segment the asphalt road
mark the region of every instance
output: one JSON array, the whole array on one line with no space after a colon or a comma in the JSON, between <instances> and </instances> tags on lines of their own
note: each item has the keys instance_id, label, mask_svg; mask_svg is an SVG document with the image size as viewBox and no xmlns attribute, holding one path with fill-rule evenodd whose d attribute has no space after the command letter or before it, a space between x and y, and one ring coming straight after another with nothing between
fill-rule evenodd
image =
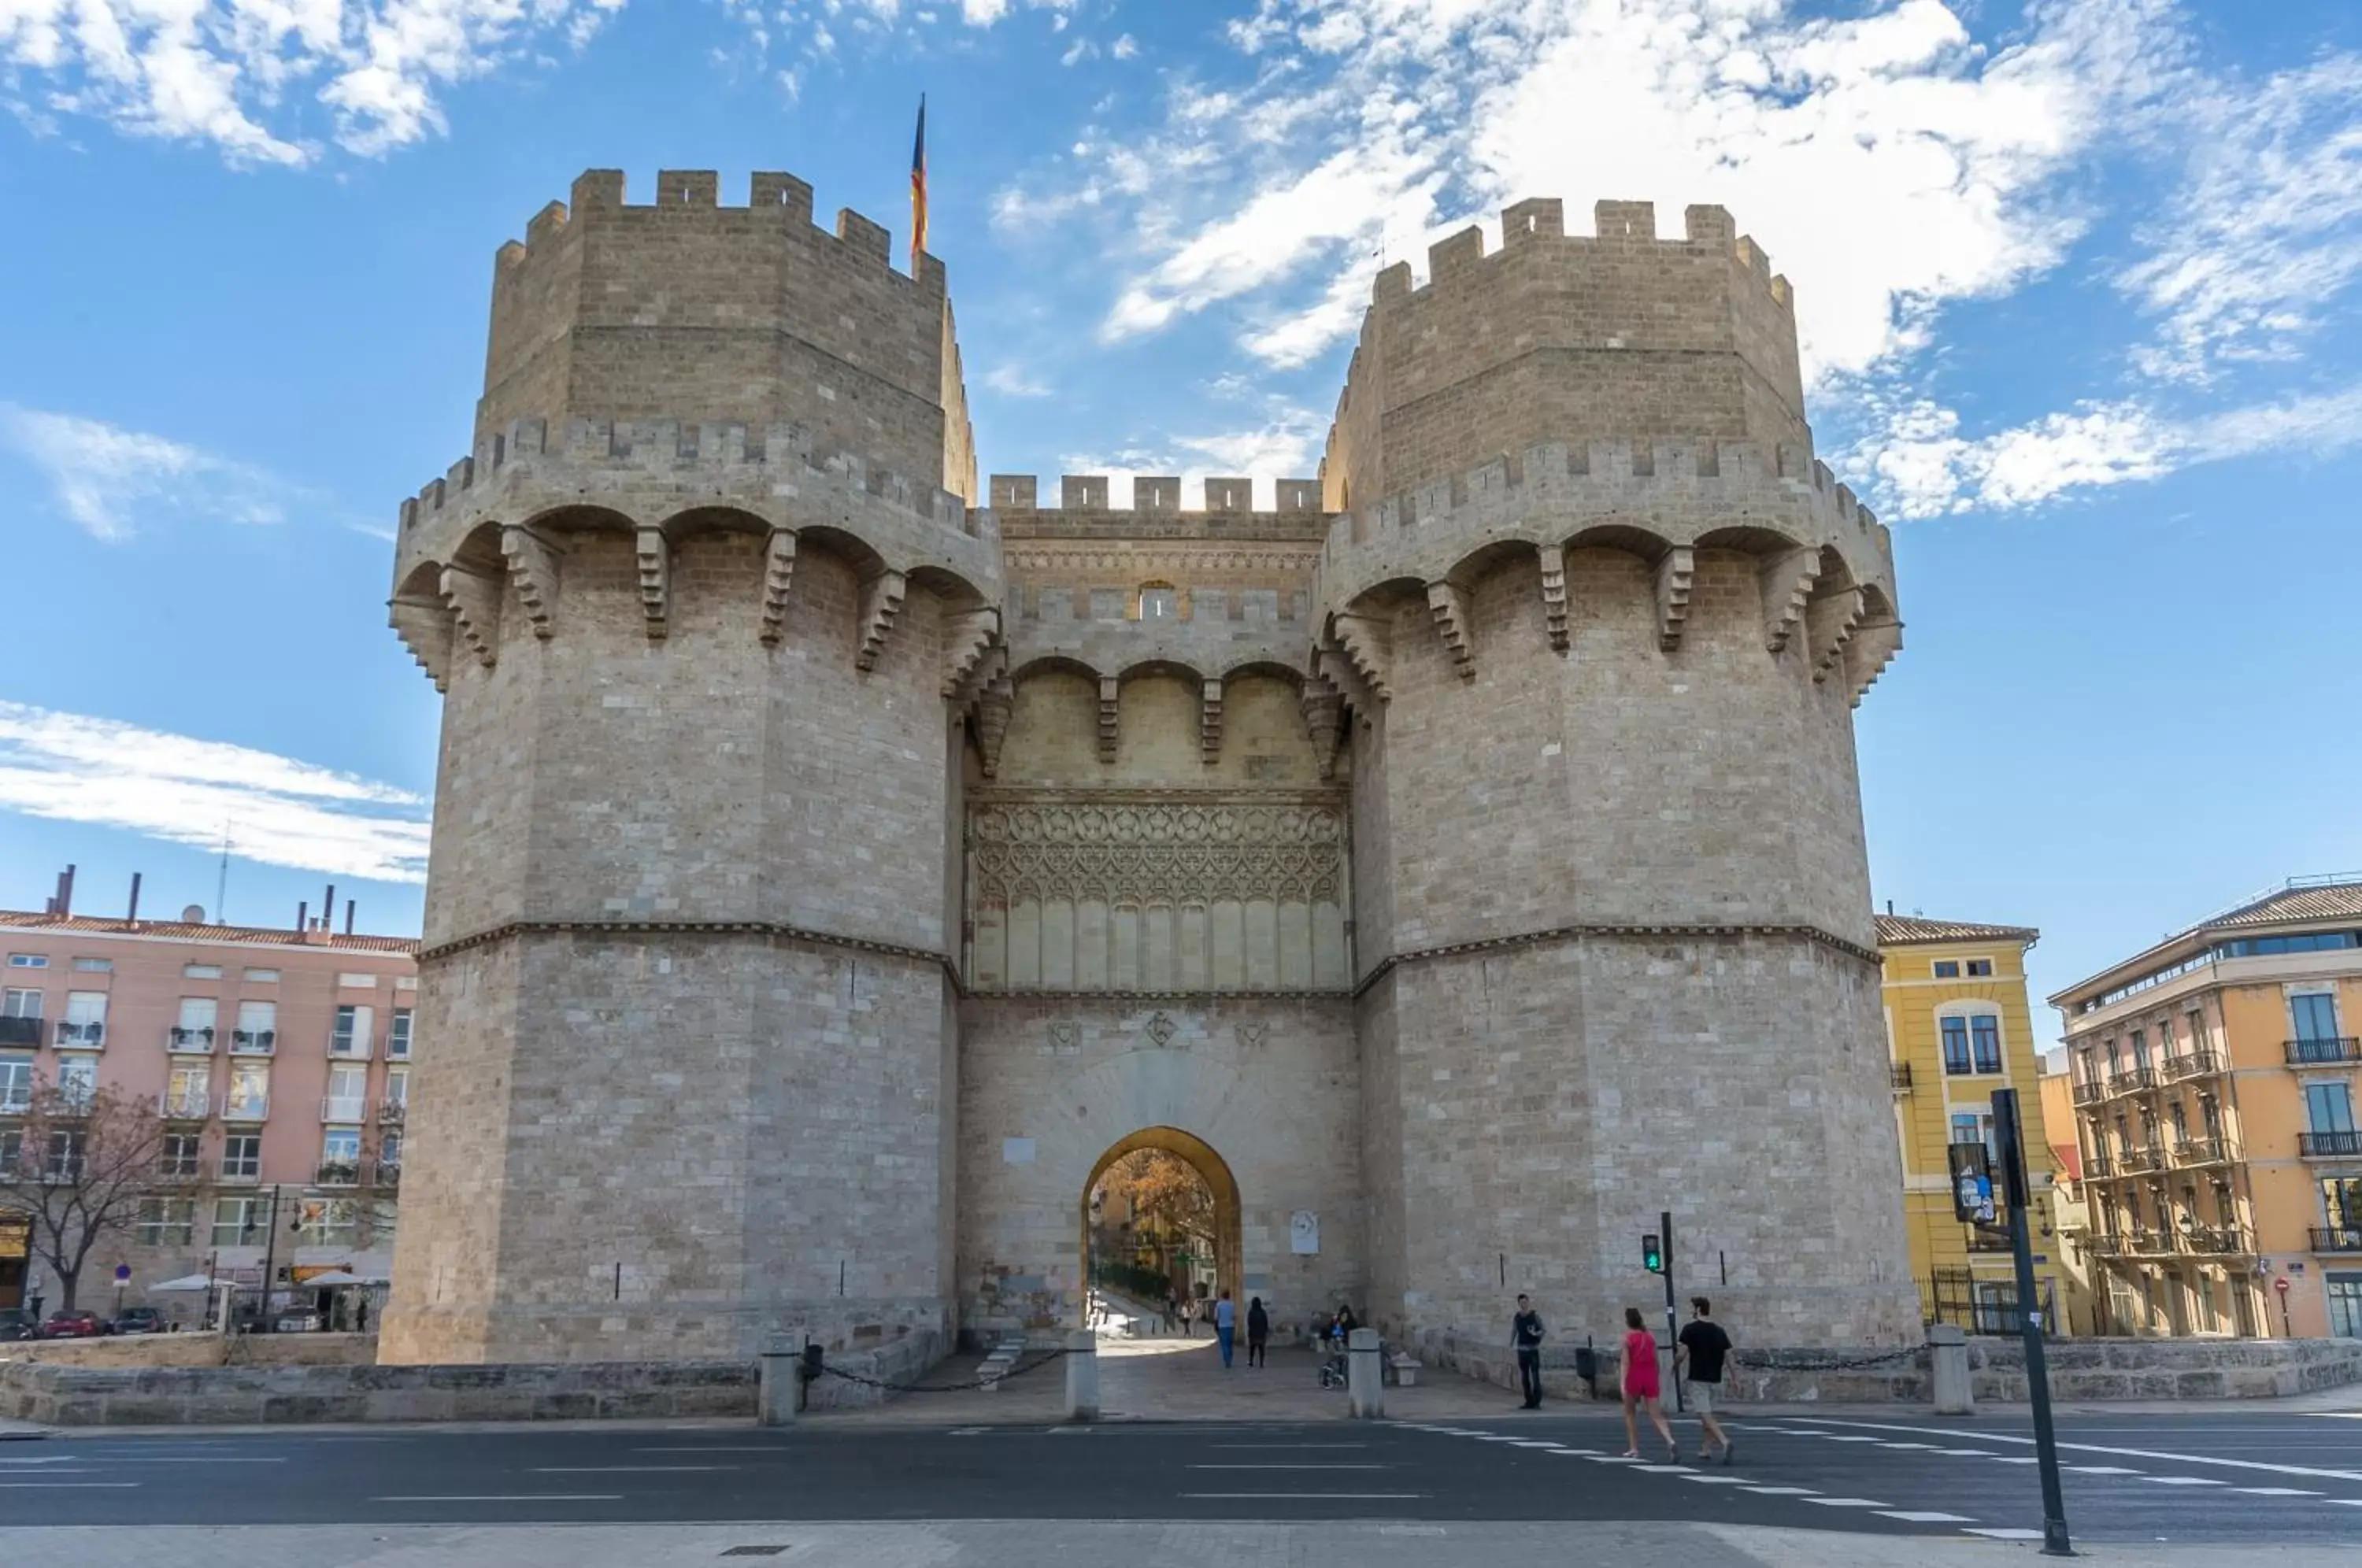
<instances>
[{"instance_id":1,"label":"asphalt road","mask_svg":"<svg viewBox=\"0 0 2362 1568\"><path fill-rule=\"evenodd\" d=\"M0 1446L0 1540L10 1525L447 1524L977 1519L1695 1521L1928 1536L2039 1532L2039 1489L2027 1428L2013 1418L1740 1418L1737 1464L1666 1466L1651 1437L1640 1463L1620 1462L1621 1420L1591 1413L1504 1413L1500 1419L1440 1424L1163 1425L930 1429L500 1429L77 1436ZM2118 1541L2362 1543L2362 1419L2345 1415L2213 1414L2066 1418L2060 1427L2070 1523L2080 1539ZM1694 1423L1676 1427L1694 1452Z\"/></svg>"}]
</instances>

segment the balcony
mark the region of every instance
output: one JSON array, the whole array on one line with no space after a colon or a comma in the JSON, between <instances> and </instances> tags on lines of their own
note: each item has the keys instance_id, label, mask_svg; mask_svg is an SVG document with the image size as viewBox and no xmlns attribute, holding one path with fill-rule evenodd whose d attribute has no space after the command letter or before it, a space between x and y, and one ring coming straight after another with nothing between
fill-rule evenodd
<instances>
[{"instance_id":1,"label":"balcony","mask_svg":"<svg viewBox=\"0 0 2362 1568\"><path fill-rule=\"evenodd\" d=\"M162 1119L170 1121L204 1121L212 1114L210 1095L203 1089L176 1091L169 1089L159 1094L158 1100L158 1113Z\"/></svg>"},{"instance_id":2,"label":"balcony","mask_svg":"<svg viewBox=\"0 0 2362 1568\"><path fill-rule=\"evenodd\" d=\"M223 1099L220 1115L225 1121L248 1123L259 1122L268 1119L269 1099L267 1095L226 1095Z\"/></svg>"},{"instance_id":3,"label":"balcony","mask_svg":"<svg viewBox=\"0 0 2362 1568\"><path fill-rule=\"evenodd\" d=\"M327 1049L327 1055L330 1059L339 1061L368 1061L370 1057L370 1043L367 1038L342 1033L332 1034Z\"/></svg>"},{"instance_id":4,"label":"balcony","mask_svg":"<svg viewBox=\"0 0 2362 1568\"><path fill-rule=\"evenodd\" d=\"M2012 1250L2012 1242L2007 1235L1979 1229L1970 1231L1966 1250L1971 1253L2006 1253Z\"/></svg>"},{"instance_id":5,"label":"balcony","mask_svg":"<svg viewBox=\"0 0 2362 1568\"><path fill-rule=\"evenodd\" d=\"M374 1168L375 1186L381 1189L398 1188L400 1182L402 1164L399 1160L378 1162Z\"/></svg>"},{"instance_id":6,"label":"balcony","mask_svg":"<svg viewBox=\"0 0 2362 1568\"><path fill-rule=\"evenodd\" d=\"M2238 1256L2251 1254L2254 1250L2252 1239L2245 1230L2235 1227L2196 1227L2185 1231L2183 1237L2185 1250L2195 1254L2206 1256Z\"/></svg>"},{"instance_id":7,"label":"balcony","mask_svg":"<svg viewBox=\"0 0 2362 1568\"><path fill-rule=\"evenodd\" d=\"M97 1049L103 1046L105 1035L105 1027L103 1021L80 1022L61 1020L56 1023L56 1043L60 1048Z\"/></svg>"},{"instance_id":8,"label":"balcony","mask_svg":"<svg viewBox=\"0 0 2362 1568\"><path fill-rule=\"evenodd\" d=\"M2147 1256L2173 1254L2177 1249L2175 1237L2164 1231L2136 1231L2125 1233L2125 1252L2130 1254Z\"/></svg>"},{"instance_id":9,"label":"balcony","mask_svg":"<svg viewBox=\"0 0 2362 1568\"><path fill-rule=\"evenodd\" d=\"M2117 1174L2113 1160L2104 1154L2097 1154L2091 1156L2085 1164L2085 1176L2087 1179L2111 1179Z\"/></svg>"},{"instance_id":10,"label":"balcony","mask_svg":"<svg viewBox=\"0 0 2362 1568\"><path fill-rule=\"evenodd\" d=\"M2362 1131L2349 1130L2300 1132L2300 1156L2309 1158L2343 1158L2362 1157Z\"/></svg>"},{"instance_id":11,"label":"balcony","mask_svg":"<svg viewBox=\"0 0 2362 1568\"><path fill-rule=\"evenodd\" d=\"M167 1051L175 1054L210 1055L215 1046L216 1031L212 1027L193 1028L175 1026L167 1031Z\"/></svg>"},{"instance_id":12,"label":"balcony","mask_svg":"<svg viewBox=\"0 0 2362 1568\"><path fill-rule=\"evenodd\" d=\"M2199 1166L2225 1163L2235 1157L2227 1142L2218 1136L2201 1139L2182 1141L2175 1148L2175 1163L2177 1166Z\"/></svg>"},{"instance_id":13,"label":"balcony","mask_svg":"<svg viewBox=\"0 0 2362 1568\"><path fill-rule=\"evenodd\" d=\"M1906 1063L1892 1063L1890 1066L1890 1084L1893 1090L1903 1093L1910 1092L1913 1088L1913 1075L1911 1066Z\"/></svg>"},{"instance_id":14,"label":"balcony","mask_svg":"<svg viewBox=\"0 0 2362 1568\"><path fill-rule=\"evenodd\" d=\"M0 1046L17 1046L38 1047L43 1043L42 1019L38 1016L0 1016Z\"/></svg>"},{"instance_id":15,"label":"balcony","mask_svg":"<svg viewBox=\"0 0 2362 1568\"><path fill-rule=\"evenodd\" d=\"M2138 1066L2116 1073L2109 1079L2109 1093L2114 1095L2152 1090L2159 1087L2162 1081L2161 1076L2156 1067L2148 1066Z\"/></svg>"},{"instance_id":16,"label":"balcony","mask_svg":"<svg viewBox=\"0 0 2362 1568\"><path fill-rule=\"evenodd\" d=\"M31 1090L29 1085L13 1085L0 1089L0 1116L20 1116L28 1112L31 1102Z\"/></svg>"},{"instance_id":17,"label":"balcony","mask_svg":"<svg viewBox=\"0 0 2362 1568\"><path fill-rule=\"evenodd\" d=\"M2169 1081L2179 1082L2196 1077L2219 1075L2228 1070L2228 1063L2220 1052L2202 1048L2167 1058L2165 1072Z\"/></svg>"},{"instance_id":18,"label":"balcony","mask_svg":"<svg viewBox=\"0 0 2362 1568\"><path fill-rule=\"evenodd\" d=\"M2096 1104L2105 1098L2106 1090L2103 1083L2095 1078L2076 1081L2073 1087L2073 1099L2078 1106Z\"/></svg>"},{"instance_id":19,"label":"balcony","mask_svg":"<svg viewBox=\"0 0 2362 1568\"><path fill-rule=\"evenodd\" d=\"M2105 1232L2092 1232L2086 1236L2084 1245L2094 1256L2119 1256L2126 1251L2126 1239L2123 1234Z\"/></svg>"},{"instance_id":20,"label":"balcony","mask_svg":"<svg viewBox=\"0 0 2362 1568\"><path fill-rule=\"evenodd\" d=\"M2316 1253L2362 1253L2362 1225L2312 1229L2310 1233L2311 1250Z\"/></svg>"},{"instance_id":21,"label":"balcony","mask_svg":"<svg viewBox=\"0 0 2362 1568\"><path fill-rule=\"evenodd\" d=\"M239 1030L231 1032L230 1051L232 1055L270 1055L275 1053L275 1030L249 1031Z\"/></svg>"},{"instance_id":22,"label":"balcony","mask_svg":"<svg viewBox=\"0 0 2362 1568\"><path fill-rule=\"evenodd\" d=\"M2127 1175L2163 1170L2167 1163L2164 1150L2161 1145L2151 1145L2125 1147L2122 1152L2118 1162L2123 1172Z\"/></svg>"},{"instance_id":23,"label":"balcony","mask_svg":"<svg viewBox=\"0 0 2362 1568\"><path fill-rule=\"evenodd\" d=\"M248 1167L226 1162L222 1166L217 1179L223 1185L251 1185L259 1182L259 1167Z\"/></svg>"},{"instance_id":24,"label":"balcony","mask_svg":"<svg viewBox=\"0 0 2362 1568\"><path fill-rule=\"evenodd\" d=\"M352 1187L359 1185L359 1161L323 1161L315 1169L315 1185L321 1187Z\"/></svg>"},{"instance_id":25,"label":"balcony","mask_svg":"<svg viewBox=\"0 0 2362 1568\"><path fill-rule=\"evenodd\" d=\"M381 1125L401 1126L406 1119L406 1099L387 1099L379 1103L378 1119Z\"/></svg>"},{"instance_id":26,"label":"balcony","mask_svg":"<svg viewBox=\"0 0 2362 1568\"><path fill-rule=\"evenodd\" d=\"M2292 1040L2285 1043L2286 1062L2290 1066L2348 1065L2362 1063L2362 1041L2349 1036Z\"/></svg>"}]
</instances>

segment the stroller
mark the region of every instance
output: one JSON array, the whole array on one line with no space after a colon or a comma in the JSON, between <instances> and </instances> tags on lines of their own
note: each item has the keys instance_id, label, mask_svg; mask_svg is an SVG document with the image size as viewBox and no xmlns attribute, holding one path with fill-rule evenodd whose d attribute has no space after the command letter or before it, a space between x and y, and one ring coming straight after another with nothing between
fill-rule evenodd
<instances>
[{"instance_id":1,"label":"stroller","mask_svg":"<svg viewBox=\"0 0 2362 1568\"><path fill-rule=\"evenodd\" d=\"M1319 1386L1323 1390L1342 1389L1349 1386L1346 1332L1341 1326L1332 1326L1324 1340L1329 1352L1319 1369Z\"/></svg>"}]
</instances>

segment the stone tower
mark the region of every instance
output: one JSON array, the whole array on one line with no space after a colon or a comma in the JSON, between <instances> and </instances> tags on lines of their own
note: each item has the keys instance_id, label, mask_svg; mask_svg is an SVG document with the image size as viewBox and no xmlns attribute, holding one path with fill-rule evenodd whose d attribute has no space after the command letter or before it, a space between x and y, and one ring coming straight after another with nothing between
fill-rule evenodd
<instances>
[{"instance_id":1,"label":"stone tower","mask_svg":"<svg viewBox=\"0 0 2362 1568\"><path fill-rule=\"evenodd\" d=\"M1606 1332L1649 1291L1637 1241L1670 1208L1683 1261L1722 1254L1734 1331L1754 1344L1892 1342L1916 1326L1905 1266L1849 709L1900 643L1886 534L1811 457L1787 288L1718 208L1690 208L1685 239L1658 239L1646 204L1601 204L1595 237L1566 237L1555 202L1513 206L1493 256L1474 229L1434 248L1428 283L1381 274L1319 479L1206 479L1202 508L1184 508L1178 476L1140 478L1121 510L1100 476L995 476L979 497L943 270L894 270L885 232L851 213L820 232L801 182L758 173L748 208L719 207L712 172L661 173L654 206L626 206L620 175L593 171L501 253L474 453L403 509L392 622L447 696L423 967L419 1079L385 1355L404 1361L735 1354L778 1329L837 1345L1073 1321L1089 1273L1092 1184L1124 1152L1163 1147L1197 1166L1212 1192L1220 1283L1266 1297L1284 1325L1341 1299L1448 1361L1463 1336L1496 1344L1505 1290L1532 1290L1562 1331Z\"/></svg>"}]
</instances>

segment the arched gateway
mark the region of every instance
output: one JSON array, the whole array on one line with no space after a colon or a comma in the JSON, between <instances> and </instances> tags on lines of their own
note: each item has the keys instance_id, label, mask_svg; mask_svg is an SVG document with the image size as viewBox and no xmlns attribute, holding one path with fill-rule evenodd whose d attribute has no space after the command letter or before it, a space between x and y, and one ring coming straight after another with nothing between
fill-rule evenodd
<instances>
[{"instance_id":1,"label":"arched gateway","mask_svg":"<svg viewBox=\"0 0 2362 1568\"><path fill-rule=\"evenodd\" d=\"M1229 1165L1209 1143L1186 1131L1167 1126L1143 1128L1111 1145L1097 1161L1081 1194L1082 1243L1086 1282L1094 1278L1094 1264L1114 1260L1101 1257L1102 1247L1095 1231L1104 1229L1104 1221L1094 1211L1094 1198L1111 1172L1129 1155L1143 1151L1158 1151L1175 1157L1196 1174L1211 1203L1209 1235L1215 1291L1228 1291L1242 1307L1247 1294L1243 1277L1242 1206L1238 1184Z\"/></svg>"}]
</instances>

